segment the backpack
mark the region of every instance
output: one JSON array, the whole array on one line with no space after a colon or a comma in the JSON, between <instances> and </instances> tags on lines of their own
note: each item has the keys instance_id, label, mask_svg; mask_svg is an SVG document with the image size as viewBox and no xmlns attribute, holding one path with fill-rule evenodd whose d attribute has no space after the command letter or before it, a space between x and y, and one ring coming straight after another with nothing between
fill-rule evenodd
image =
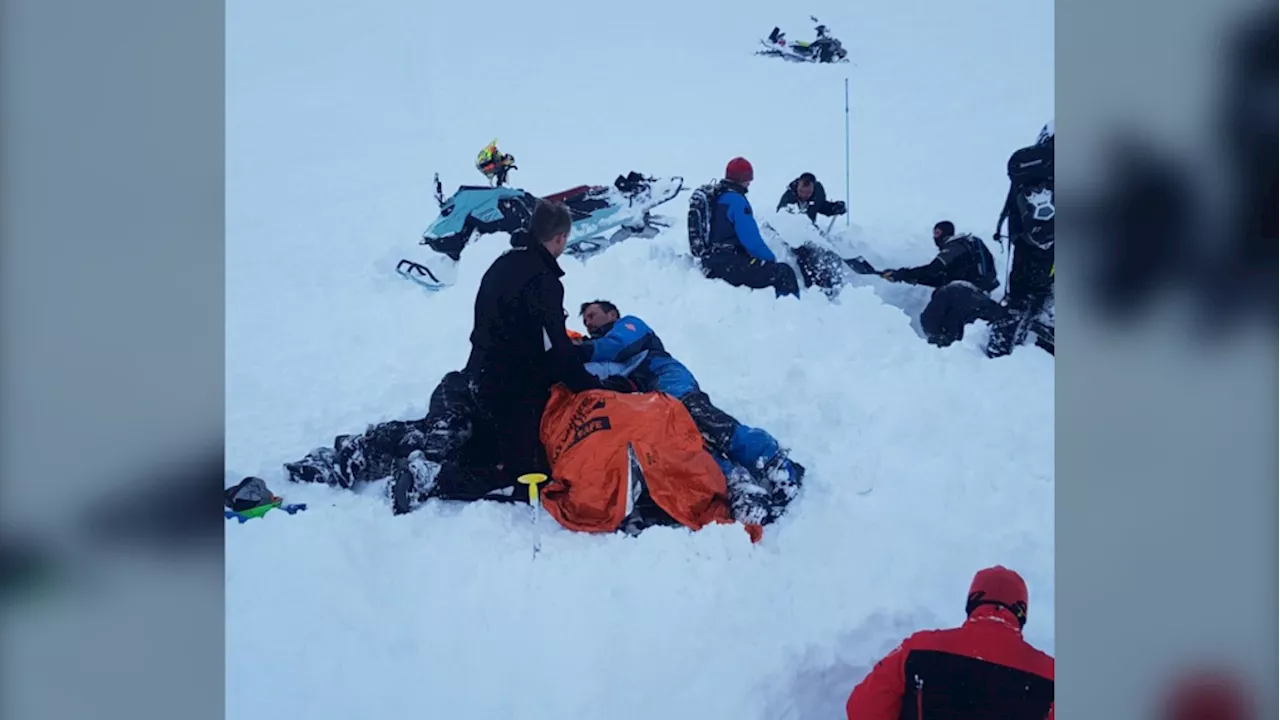
<instances>
[{"instance_id":1,"label":"backpack","mask_svg":"<svg viewBox=\"0 0 1280 720\"><path fill-rule=\"evenodd\" d=\"M994 258L982 239L967 233L960 237L965 237L971 243L971 247L977 261L978 277L974 284L984 292L991 293L1000 285L997 275Z\"/></svg>"},{"instance_id":2,"label":"backpack","mask_svg":"<svg viewBox=\"0 0 1280 720\"><path fill-rule=\"evenodd\" d=\"M1015 211L1020 218L1022 230L1017 238L1043 250L1052 249L1054 242L1054 145L1050 142L1016 150L1010 157L1007 170L1015 195Z\"/></svg>"},{"instance_id":3,"label":"backpack","mask_svg":"<svg viewBox=\"0 0 1280 720\"><path fill-rule=\"evenodd\" d=\"M719 194L718 185L713 182L694 189L690 197L688 215L688 234L690 250L695 258L703 258L710 246L712 210Z\"/></svg>"}]
</instances>

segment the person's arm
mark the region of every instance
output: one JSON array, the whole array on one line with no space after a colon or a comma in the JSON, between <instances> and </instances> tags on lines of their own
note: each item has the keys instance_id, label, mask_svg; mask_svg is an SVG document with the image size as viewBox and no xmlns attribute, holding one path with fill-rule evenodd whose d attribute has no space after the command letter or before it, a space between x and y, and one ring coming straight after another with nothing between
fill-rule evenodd
<instances>
[{"instance_id":1,"label":"person's arm","mask_svg":"<svg viewBox=\"0 0 1280 720\"><path fill-rule=\"evenodd\" d=\"M901 282L936 287L946 284L947 280L947 274L946 267L940 258L936 258L926 265L908 268L902 268L886 271L882 275L885 279L894 282Z\"/></svg>"},{"instance_id":2,"label":"person's arm","mask_svg":"<svg viewBox=\"0 0 1280 720\"><path fill-rule=\"evenodd\" d=\"M534 309L534 316L540 319L544 336L544 343L547 347L546 360L550 364L552 378L563 383L573 392L604 388L601 381L586 370L579 351L567 334L563 304L563 287L556 277L543 273L529 284L530 296L526 299Z\"/></svg>"},{"instance_id":3,"label":"person's arm","mask_svg":"<svg viewBox=\"0 0 1280 720\"><path fill-rule=\"evenodd\" d=\"M783 194L780 199L775 210L780 210L788 205L800 204L800 201L794 190L790 185Z\"/></svg>"},{"instance_id":4,"label":"person's arm","mask_svg":"<svg viewBox=\"0 0 1280 720\"><path fill-rule=\"evenodd\" d=\"M729 220L735 229L738 240L749 255L758 260L771 261L776 261L776 257L764 241L761 235L756 221L746 200L742 195L735 193L728 193L721 197L727 207Z\"/></svg>"},{"instance_id":5,"label":"person's arm","mask_svg":"<svg viewBox=\"0 0 1280 720\"><path fill-rule=\"evenodd\" d=\"M853 690L846 703L847 720L897 720L901 711L902 700L905 690L905 666L907 651L904 645L900 645L877 663L871 671Z\"/></svg>"},{"instance_id":6,"label":"person's arm","mask_svg":"<svg viewBox=\"0 0 1280 720\"><path fill-rule=\"evenodd\" d=\"M591 361L598 362L624 362L643 349L651 330L642 320L633 316L624 316L615 322L607 334L594 340Z\"/></svg>"},{"instance_id":7,"label":"person's arm","mask_svg":"<svg viewBox=\"0 0 1280 720\"><path fill-rule=\"evenodd\" d=\"M845 204L841 201L837 201L833 202L828 200L823 187L820 183L816 183L812 202L817 213L829 217L842 215L846 211Z\"/></svg>"}]
</instances>

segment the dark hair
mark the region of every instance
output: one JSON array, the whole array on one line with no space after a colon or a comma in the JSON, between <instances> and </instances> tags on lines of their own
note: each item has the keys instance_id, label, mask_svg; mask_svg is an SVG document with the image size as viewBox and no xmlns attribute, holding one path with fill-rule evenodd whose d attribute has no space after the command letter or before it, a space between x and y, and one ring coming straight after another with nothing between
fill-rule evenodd
<instances>
[{"instance_id":1,"label":"dark hair","mask_svg":"<svg viewBox=\"0 0 1280 720\"><path fill-rule=\"evenodd\" d=\"M582 304L580 308L580 316L585 315L585 311L592 305L598 305L604 312L611 312L616 314L620 314L618 308L612 303L606 300L594 300Z\"/></svg>"},{"instance_id":2,"label":"dark hair","mask_svg":"<svg viewBox=\"0 0 1280 720\"><path fill-rule=\"evenodd\" d=\"M555 235L568 232L572 224L572 219L568 208L562 203L539 199L536 203L528 225L528 232L533 242L544 243L549 242Z\"/></svg>"},{"instance_id":3,"label":"dark hair","mask_svg":"<svg viewBox=\"0 0 1280 720\"><path fill-rule=\"evenodd\" d=\"M802 183L805 184L816 184L816 177L813 173L805 172L800 175L798 179L798 184Z\"/></svg>"},{"instance_id":4,"label":"dark hair","mask_svg":"<svg viewBox=\"0 0 1280 720\"><path fill-rule=\"evenodd\" d=\"M943 237L950 237L954 235L956 231L954 225L951 221L943 220L934 225L934 229L942 232Z\"/></svg>"}]
</instances>

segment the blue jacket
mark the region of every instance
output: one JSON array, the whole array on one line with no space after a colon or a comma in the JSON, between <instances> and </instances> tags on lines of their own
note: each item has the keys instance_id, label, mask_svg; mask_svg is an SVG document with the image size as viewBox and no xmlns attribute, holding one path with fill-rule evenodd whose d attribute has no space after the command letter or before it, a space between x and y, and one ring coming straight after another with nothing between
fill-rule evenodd
<instances>
[{"instance_id":1,"label":"blue jacket","mask_svg":"<svg viewBox=\"0 0 1280 720\"><path fill-rule=\"evenodd\" d=\"M630 314L614 322L603 335L583 344L584 352L589 351L590 355L585 361L596 363L624 363L642 353L646 354L644 361L629 373L629 377L644 391L658 391L679 398L698 390L697 382L689 370L666 351L657 335L640 319Z\"/></svg>"},{"instance_id":2,"label":"blue jacket","mask_svg":"<svg viewBox=\"0 0 1280 720\"><path fill-rule=\"evenodd\" d=\"M719 187L720 191L712 211L708 254L732 253L745 254L752 258L767 261L776 261L776 257L763 240L750 204L746 197L746 188L739 184L723 180Z\"/></svg>"}]
</instances>

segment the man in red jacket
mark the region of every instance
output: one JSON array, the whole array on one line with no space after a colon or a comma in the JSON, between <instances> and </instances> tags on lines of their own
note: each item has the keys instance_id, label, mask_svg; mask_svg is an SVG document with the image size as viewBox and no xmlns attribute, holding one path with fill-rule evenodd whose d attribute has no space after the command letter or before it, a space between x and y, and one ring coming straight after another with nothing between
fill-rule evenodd
<instances>
[{"instance_id":1,"label":"man in red jacket","mask_svg":"<svg viewBox=\"0 0 1280 720\"><path fill-rule=\"evenodd\" d=\"M846 704L848 720L949 720L997 718L1004 720L1053 720L1054 659L1025 642L1021 632L1026 620L1028 594L1024 580L1015 572L999 565L979 571L971 583L966 608L968 619L958 628L916 632L883 659L854 689Z\"/></svg>"}]
</instances>

